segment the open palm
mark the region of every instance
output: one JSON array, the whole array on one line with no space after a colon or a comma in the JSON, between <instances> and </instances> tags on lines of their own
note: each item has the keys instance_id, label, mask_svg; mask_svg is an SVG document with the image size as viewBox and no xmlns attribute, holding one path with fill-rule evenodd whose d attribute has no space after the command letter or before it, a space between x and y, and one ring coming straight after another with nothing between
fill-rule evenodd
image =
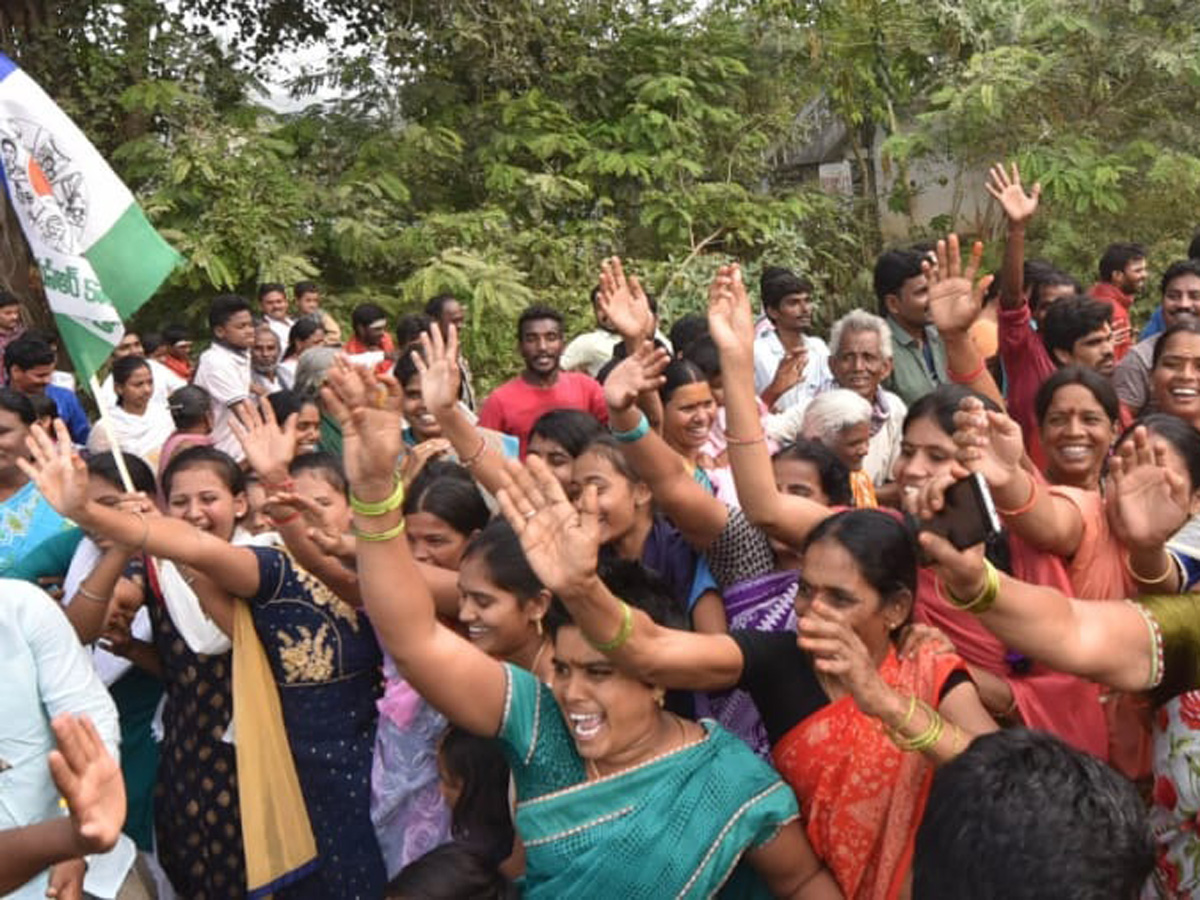
<instances>
[{"instance_id":1,"label":"open palm","mask_svg":"<svg viewBox=\"0 0 1200 900\"><path fill-rule=\"evenodd\" d=\"M708 322L710 335L721 353L737 353L752 354L754 335L753 314L747 292L741 278L740 267L735 264L720 266L709 288Z\"/></svg>"},{"instance_id":2,"label":"open palm","mask_svg":"<svg viewBox=\"0 0 1200 900\"><path fill-rule=\"evenodd\" d=\"M965 332L974 323L980 312L984 292L991 279L990 275L976 283L976 277L982 261L983 244L975 241L969 261L963 266L957 234L951 234L948 238L937 242L937 267L925 262L923 268L929 283L929 307L931 319L940 333L948 334Z\"/></svg>"},{"instance_id":3,"label":"open palm","mask_svg":"<svg viewBox=\"0 0 1200 900\"><path fill-rule=\"evenodd\" d=\"M434 415L452 409L460 397L461 374L458 363L458 335L456 326L451 325L447 337L444 341L440 329L434 326L420 336L421 351L413 353L413 360L420 375L420 385L423 402L428 410Z\"/></svg>"},{"instance_id":4,"label":"open palm","mask_svg":"<svg viewBox=\"0 0 1200 900\"><path fill-rule=\"evenodd\" d=\"M1029 221L1035 214L1039 205L1041 185L1035 183L1030 193L1026 194L1021 182L1018 166L1014 161L1011 167L1011 172L1007 171L1002 163L998 163L991 168L986 186L988 193L1000 203L1008 220L1015 224L1023 224Z\"/></svg>"},{"instance_id":5,"label":"open palm","mask_svg":"<svg viewBox=\"0 0 1200 900\"><path fill-rule=\"evenodd\" d=\"M388 375L378 376L368 370L355 368L344 358L339 357L329 371L322 393L323 402L341 427L343 439L343 456L348 477L352 483L392 483L401 451L401 392L394 378Z\"/></svg>"},{"instance_id":6,"label":"open palm","mask_svg":"<svg viewBox=\"0 0 1200 900\"><path fill-rule=\"evenodd\" d=\"M1161 547L1187 520L1190 512L1190 497L1187 482L1167 466L1165 445L1151 440L1144 427L1138 427L1132 439L1126 441L1110 464L1110 488L1105 499L1110 522L1116 535L1128 549L1153 549Z\"/></svg>"},{"instance_id":7,"label":"open palm","mask_svg":"<svg viewBox=\"0 0 1200 900\"><path fill-rule=\"evenodd\" d=\"M596 487L586 486L578 509L572 505L552 471L538 458L530 457L524 465L511 460L505 463L511 481L498 495L502 512L518 536L529 564L545 587L561 596L568 596L587 585L595 577L599 547L600 530L596 506Z\"/></svg>"},{"instance_id":8,"label":"open palm","mask_svg":"<svg viewBox=\"0 0 1200 900\"><path fill-rule=\"evenodd\" d=\"M24 474L34 481L40 494L57 512L68 518L77 518L86 505L88 480L86 464L74 451L70 435L62 420L54 419L55 440L38 424L32 425L27 441L31 459L18 459L17 463Z\"/></svg>"}]
</instances>

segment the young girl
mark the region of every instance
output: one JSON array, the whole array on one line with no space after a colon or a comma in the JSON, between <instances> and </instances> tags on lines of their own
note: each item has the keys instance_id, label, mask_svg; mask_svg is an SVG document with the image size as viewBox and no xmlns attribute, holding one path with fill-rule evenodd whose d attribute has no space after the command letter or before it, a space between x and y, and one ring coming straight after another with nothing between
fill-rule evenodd
<instances>
[{"instance_id":1,"label":"young girl","mask_svg":"<svg viewBox=\"0 0 1200 900\"><path fill-rule=\"evenodd\" d=\"M89 501L68 450L54 448L41 433L37 461L39 479L80 526L185 566L184 586L207 592L211 587L248 601L235 607L232 619L235 654L251 664L257 634L279 694L277 701L302 797L276 791L288 760L252 756L269 741L271 696L244 680L253 709L237 738L237 758L256 760L252 774L241 764L242 792L258 792L256 800L274 806L281 817L281 837L297 837L294 854L273 857L262 833L243 833L253 890L271 890L281 897L379 896L387 879L369 818L369 775L380 653L369 623L352 607L280 549L230 545L234 522L245 509L241 472L229 457L209 448L194 448L175 458L163 481L172 517L150 524L144 514L124 514ZM160 652L185 666L175 680L187 684L201 671L211 678L179 698L177 726L164 742L164 783L173 801L174 835L159 844L176 855L172 880L210 879L218 871L231 875L240 859L229 744L217 747L229 726L228 702L214 703L210 691L228 689L228 653L203 661L163 628ZM344 483L324 461L318 466L297 469L294 488L330 506L332 519L349 517ZM197 884L188 896L236 896L247 882L244 874L220 890ZM319 866L305 847L305 817L315 837ZM210 808L203 818L194 815L198 794ZM187 836L207 829L219 822L220 835ZM190 762L182 772L174 771L182 760ZM294 516L275 524L292 524Z\"/></svg>"},{"instance_id":2,"label":"young girl","mask_svg":"<svg viewBox=\"0 0 1200 900\"><path fill-rule=\"evenodd\" d=\"M175 428L167 408L151 401L154 393L154 381L149 362L141 356L127 356L115 360L112 367L112 376L117 400L116 406L106 410L115 436L124 452L134 454L156 467L163 446ZM88 440L88 451L94 454L110 450L106 428L93 428Z\"/></svg>"},{"instance_id":3,"label":"young girl","mask_svg":"<svg viewBox=\"0 0 1200 900\"><path fill-rule=\"evenodd\" d=\"M663 517L656 515L649 487L638 477L621 450L621 446L612 436L602 435L587 445L575 460L571 482L573 493L578 496L589 485L596 486L600 513L602 560L609 557L638 561L662 579L681 610L687 612L697 630L718 633L726 630L725 613L715 580L703 559L685 540L678 530Z\"/></svg>"},{"instance_id":4,"label":"young girl","mask_svg":"<svg viewBox=\"0 0 1200 900\"><path fill-rule=\"evenodd\" d=\"M514 833L509 803L510 770L506 760L494 740L473 735L455 726L449 726L443 735L438 746L438 765L440 790L452 815L451 833L455 840L471 848L492 866L499 867L512 854Z\"/></svg>"}]
</instances>

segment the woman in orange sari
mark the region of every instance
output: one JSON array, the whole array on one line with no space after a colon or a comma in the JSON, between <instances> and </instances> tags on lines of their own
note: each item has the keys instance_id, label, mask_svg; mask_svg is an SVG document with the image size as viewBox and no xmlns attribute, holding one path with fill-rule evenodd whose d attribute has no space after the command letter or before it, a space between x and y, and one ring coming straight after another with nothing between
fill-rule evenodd
<instances>
[{"instance_id":1,"label":"woman in orange sari","mask_svg":"<svg viewBox=\"0 0 1200 900\"><path fill-rule=\"evenodd\" d=\"M905 894L915 837L935 765L956 756L976 734L995 729L960 658L928 642L902 655L894 640L910 617L917 578L916 544L907 527L888 514L873 510L851 510L828 517L813 530L805 547L797 597L798 633L738 631L717 635L682 631L655 624L648 616L611 597L563 597L575 621L624 670L636 678L668 688L711 691L737 687L749 692L763 717L776 767L798 795L810 844L832 872L846 898L892 900ZM526 469L510 463L511 486L501 491L501 504L535 569L553 539L584 549L597 541L599 532L594 494L573 507L546 466L532 459Z\"/></svg>"}]
</instances>

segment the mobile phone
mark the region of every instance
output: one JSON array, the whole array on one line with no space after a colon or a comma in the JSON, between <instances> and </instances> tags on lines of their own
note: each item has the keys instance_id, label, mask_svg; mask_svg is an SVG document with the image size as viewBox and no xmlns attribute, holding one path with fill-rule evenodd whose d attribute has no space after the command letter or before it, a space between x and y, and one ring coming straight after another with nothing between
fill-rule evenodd
<instances>
[{"instance_id":1,"label":"mobile phone","mask_svg":"<svg viewBox=\"0 0 1200 900\"><path fill-rule=\"evenodd\" d=\"M920 530L935 533L945 538L958 549L962 550L980 543L1002 530L988 487L981 474L973 473L968 477L957 482L945 491L943 509L932 518L919 524Z\"/></svg>"}]
</instances>

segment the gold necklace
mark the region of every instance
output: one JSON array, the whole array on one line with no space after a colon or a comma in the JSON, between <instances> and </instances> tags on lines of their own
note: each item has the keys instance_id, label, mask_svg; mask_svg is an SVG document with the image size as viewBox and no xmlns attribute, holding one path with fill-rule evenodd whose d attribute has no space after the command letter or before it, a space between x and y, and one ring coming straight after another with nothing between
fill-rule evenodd
<instances>
[{"instance_id":1,"label":"gold necklace","mask_svg":"<svg viewBox=\"0 0 1200 900\"><path fill-rule=\"evenodd\" d=\"M538 677L538 666L543 655L546 649L549 645L549 641L543 640L537 653L536 653L529 670L536 677Z\"/></svg>"}]
</instances>

